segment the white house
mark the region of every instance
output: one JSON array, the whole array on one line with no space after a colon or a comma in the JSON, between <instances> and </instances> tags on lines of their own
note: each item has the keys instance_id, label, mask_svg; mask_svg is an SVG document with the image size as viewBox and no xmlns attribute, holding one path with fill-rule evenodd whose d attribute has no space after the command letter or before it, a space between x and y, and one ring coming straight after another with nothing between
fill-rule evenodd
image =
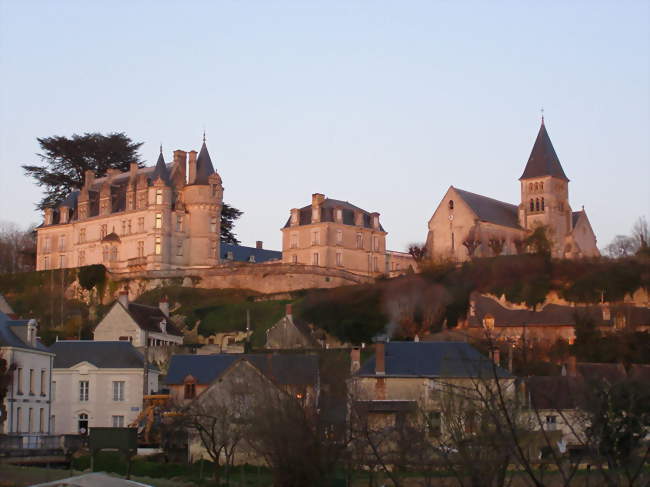
<instances>
[{"instance_id":1,"label":"white house","mask_svg":"<svg viewBox=\"0 0 650 487\"><path fill-rule=\"evenodd\" d=\"M50 350L41 343L37 336L37 324L35 320L14 320L0 311L0 359L4 359L13 370L12 382L9 386L5 400L0 411L0 431L7 434L20 433L47 434L51 432L51 377L54 355Z\"/></svg>"},{"instance_id":2,"label":"white house","mask_svg":"<svg viewBox=\"0 0 650 487\"><path fill-rule=\"evenodd\" d=\"M128 303L128 293L122 292L118 299L94 330L94 341L129 341L136 347L144 347L148 341L149 346L182 345L183 341L183 333L169 320L169 307L166 298L160 301L159 307L148 306L136 303Z\"/></svg>"},{"instance_id":3,"label":"white house","mask_svg":"<svg viewBox=\"0 0 650 487\"><path fill-rule=\"evenodd\" d=\"M158 387L159 370L150 364L145 371L143 355L128 341L71 341L57 341L50 348L57 355L54 361L52 389L53 405L53 433L64 434L86 433L91 427L125 427L135 420L141 410L143 403L143 386L145 374L147 378L147 393L156 392Z\"/></svg>"}]
</instances>

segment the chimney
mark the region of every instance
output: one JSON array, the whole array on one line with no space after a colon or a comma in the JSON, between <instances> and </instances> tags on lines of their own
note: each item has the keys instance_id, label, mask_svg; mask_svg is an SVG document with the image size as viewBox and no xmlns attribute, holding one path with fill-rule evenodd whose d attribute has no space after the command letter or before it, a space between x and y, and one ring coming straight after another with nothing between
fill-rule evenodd
<instances>
[{"instance_id":1,"label":"chimney","mask_svg":"<svg viewBox=\"0 0 650 487\"><path fill-rule=\"evenodd\" d=\"M350 361L351 359L351 366L350 364L351 370L350 369L351 374L352 374L356 373L360 368L360 348L358 347L353 347L351 350Z\"/></svg>"},{"instance_id":2,"label":"chimney","mask_svg":"<svg viewBox=\"0 0 650 487\"><path fill-rule=\"evenodd\" d=\"M169 303L167 297L168 296L162 296L159 303L159 308L166 317L169 318Z\"/></svg>"},{"instance_id":3,"label":"chimney","mask_svg":"<svg viewBox=\"0 0 650 487\"><path fill-rule=\"evenodd\" d=\"M138 169L138 165L137 162L131 162L129 168L130 178L135 178L137 174Z\"/></svg>"},{"instance_id":4,"label":"chimney","mask_svg":"<svg viewBox=\"0 0 650 487\"><path fill-rule=\"evenodd\" d=\"M91 170L86 170L84 174L84 186L89 187L93 182L95 178L95 173Z\"/></svg>"},{"instance_id":5,"label":"chimney","mask_svg":"<svg viewBox=\"0 0 650 487\"><path fill-rule=\"evenodd\" d=\"M193 150L188 153L189 157L188 166L188 184L192 184L196 176L196 170L197 152Z\"/></svg>"},{"instance_id":6,"label":"chimney","mask_svg":"<svg viewBox=\"0 0 650 487\"><path fill-rule=\"evenodd\" d=\"M377 342L375 345L375 375L385 375L385 342Z\"/></svg>"},{"instance_id":7,"label":"chimney","mask_svg":"<svg viewBox=\"0 0 650 487\"><path fill-rule=\"evenodd\" d=\"M295 208L291 210L291 215L290 226L295 226L299 225L299 210Z\"/></svg>"},{"instance_id":8,"label":"chimney","mask_svg":"<svg viewBox=\"0 0 650 487\"><path fill-rule=\"evenodd\" d=\"M263 241L256 241L256 249L263 249Z\"/></svg>"},{"instance_id":9,"label":"chimney","mask_svg":"<svg viewBox=\"0 0 650 487\"><path fill-rule=\"evenodd\" d=\"M285 314L287 317L291 317L292 315L292 305L291 303L287 303L285 307Z\"/></svg>"},{"instance_id":10,"label":"chimney","mask_svg":"<svg viewBox=\"0 0 650 487\"><path fill-rule=\"evenodd\" d=\"M319 207L323 202L325 198L325 195L319 193L316 193L312 194L312 207Z\"/></svg>"},{"instance_id":11,"label":"chimney","mask_svg":"<svg viewBox=\"0 0 650 487\"><path fill-rule=\"evenodd\" d=\"M173 153L173 164L183 168L185 167L187 158L187 154L185 151L181 150L175 150Z\"/></svg>"},{"instance_id":12,"label":"chimney","mask_svg":"<svg viewBox=\"0 0 650 487\"><path fill-rule=\"evenodd\" d=\"M119 169L115 168L108 168L106 172L109 181L113 179L113 178L121 173L121 172Z\"/></svg>"},{"instance_id":13,"label":"chimney","mask_svg":"<svg viewBox=\"0 0 650 487\"><path fill-rule=\"evenodd\" d=\"M128 309L128 302L129 304L128 296L128 292L127 290L123 290L119 292L118 296L118 300L124 307Z\"/></svg>"},{"instance_id":14,"label":"chimney","mask_svg":"<svg viewBox=\"0 0 650 487\"><path fill-rule=\"evenodd\" d=\"M379 218L380 214L378 212L374 212L372 213L371 214L371 223L373 228L375 229L379 229Z\"/></svg>"},{"instance_id":15,"label":"chimney","mask_svg":"<svg viewBox=\"0 0 650 487\"><path fill-rule=\"evenodd\" d=\"M567 376L572 377L577 377L577 360L575 356L574 355L570 355L567 360L566 367Z\"/></svg>"}]
</instances>

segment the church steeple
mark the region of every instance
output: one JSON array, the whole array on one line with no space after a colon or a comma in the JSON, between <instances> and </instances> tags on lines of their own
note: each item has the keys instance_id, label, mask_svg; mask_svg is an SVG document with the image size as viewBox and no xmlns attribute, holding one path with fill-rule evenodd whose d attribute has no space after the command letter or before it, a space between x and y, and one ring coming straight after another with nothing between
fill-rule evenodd
<instances>
[{"instance_id":1,"label":"church steeple","mask_svg":"<svg viewBox=\"0 0 650 487\"><path fill-rule=\"evenodd\" d=\"M564 172L546 129L543 117L541 125L527 164L520 180L546 176L550 176L569 181Z\"/></svg>"}]
</instances>

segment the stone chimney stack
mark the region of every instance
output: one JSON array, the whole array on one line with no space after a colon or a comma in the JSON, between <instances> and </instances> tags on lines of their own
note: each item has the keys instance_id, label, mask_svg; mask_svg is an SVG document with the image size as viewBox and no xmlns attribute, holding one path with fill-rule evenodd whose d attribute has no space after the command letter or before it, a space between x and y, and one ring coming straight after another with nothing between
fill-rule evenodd
<instances>
[{"instance_id":1,"label":"stone chimney stack","mask_svg":"<svg viewBox=\"0 0 650 487\"><path fill-rule=\"evenodd\" d=\"M184 174L187 158L187 154L185 151L181 150L175 150L173 153L173 165L178 166L182 169Z\"/></svg>"},{"instance_id":2,"label":"stone chimney stack","mask_svg":"<svg viewBox=\"0 0 650 487\"><path fill-rule=\"evenodd\" d=\"M299 210L295 208L293 208L292 210L291 208L291 213L290 226L295 226L299 225Z\"/></svg>"},{"instance_id":3,"label":"stone chimney stack","mask_svg":"<svg viewBox=\"0 0 650 487\"><path fill-rule=\"evenodd\" d=\"M166 317L169 318L169 304L167 296L162 296L159 302L159 308Z\"/></svg>"},{"instance_id":4,"label":"stone chimney stack","mask_svg":"<svg viewBox=\"0 0 650 487\"><path fill-rule=\"evenodd\" d=\"M128 291L124 289L119 292L118 296L118 300L124 307L128 309L129 300L128 297Z\"/></svg>"},{"instance_id":5,"label":"stone chimney stack","mask_svg":"<svg viewBox=\"0 0 650 487\"><path fill-rule=\"evenodd\" d=\"M324 194L317 193L312 194L312 220L311 218L312 223L317 223L321 221L321 206L325 198Z\"/></svg>"},{"instance_id":6,"label":"stone chimney stack","mask_svg":"<svg viewBox=\"0 0 650 487\"><path fill-rule=\"evenodd\" d=\"M371 222L373 229L374 229L378 230L380 227L379 222L379 218L380 214L378 212L374 212L372 213L371 214Z\"/></svg>"},{"instance_id":7,"label":"stone chimney stack","mask_svg":"<svg viewBox=\"0 0 650 487\"><path fill-rule=\"evenodd\" d=\"M196 163L197 159L197 152L193 150L188 153L189 157L188 166L188 184L192 184L196 176L196 171L197 167Z\"/></svg>"},{"instance_id":8,"label":"stone chimney stack","mask_svg":"<svg viewBox=\"0 0 650 487\"><path fill-rule=\"evenodd\" d=\"M263 249L263 241L256 241L256 249Z\"/></svg>"},{"instance_id":9,"label":"stone chimney stack","mask_svg":"<svg viewBox=\"0 0 650 487\"><path fill-rule=\"evenodd\" d=\"M44 215L45 225L51 225L53 222L53 211L55 211L51 208L45 208L44 211Z\"/></svg>"},{"instance_id":10,"label":"stone chimney stack","mask_svg":"<svg viewBox=\"0 0 650 487\"><path fill-rule=\"evenodd\" d=\"M353 374L357 372L360 368L360 348L358 347L353 347L351 350L350 360L351 366L351 371L350 369L351 374Z\"/></svg>"},{"instance_id":11,"label":"stone chimney stack","mask_svg":"<svg viewBox=\"0 0 650 487\"><path fill-rule=\"evenodd\" d=\"M89 187L93 182L95 178L95 173L91 170L86 170L84 173L84 186Z\"/></svg>"},{"instance_id":12,"label":"stone chimney stack","mask_svg":"<svg viewBox=\"0 0 650 487\"><path fill-rule=\"evenodd\" d=\"M385 375L385 342L377 342L375 345L375 375Z\"/></svg>"},{"instance_id":13,"label":"stone chimney stack","mask_svg":"<svg viewBox=\"0 0 650 487\"><path fill-rule=\"evenodd\" d=\"M138 166L137 162L131 162L130 165L129 169L130 177L131 178L135 179L136 176L138 171Z\"/></svg>"}]
</instances>

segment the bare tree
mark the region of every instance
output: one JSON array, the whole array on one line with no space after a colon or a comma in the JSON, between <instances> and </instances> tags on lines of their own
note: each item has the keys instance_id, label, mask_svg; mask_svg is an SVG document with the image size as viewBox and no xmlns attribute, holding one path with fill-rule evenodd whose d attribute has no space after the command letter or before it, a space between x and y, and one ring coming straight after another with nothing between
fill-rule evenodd
<instances>
[{"instance_id":1,"label":"bare tree","mask_svg":"<svg viewBox=\"0 0 650 487\"><path fill-rule=\"evenodd\" d=\"M474 225L469 231L466 237L461 244L466 247L469 257L471 258L474 256L475 252L482 242L478 237L478 231Z\"/></svg>"},{"instance_id":2,"label":"bare tree","mask_svg":"<svg viewBox=\"0 0 650 487\"><path fill-rule=\"evenodd\" d=\"M637 220L634 225L632 231L632 238L635 242L637 251L644 249L648 249L650 245L650 229L646 220L645 216L640 216Z\"/></svg>"},{"instance_id":3,"label":"bare tree","mask_svg":"<svg viewBox=\"0 0 650 487\"><path fill-rule=\"evenodd\" d=\"M36 247L33 230L33 226L25 230L21 230L16 224L9 222L0 222L0 274L22 272L34 270Z\"/></svg>"},{"instance_id":4,"label":"bare tree","mask_svg":"<svg viewBox=\"0 0 650 487\"><path fill-rule=\"evenodd\" d=\"M491 250L494 256L500 256L503 251L505 244L506 240L504 236L500 235L496 235L489 238L488 242L488 246Z\"/></svg>"},{"instance_id":5,"label":"bare tree","mask_svg":"<svg viewBox=\"0 0 650 487\"><path fill-rule=\"evenodd\" d=\"M617 235L610 244L605 247L605 253L609 256L613 258L619 258L634 255L637 249L637 246L634 238L629 236L621 235Z\"/></svg>"},{"instance_id":6,"label":"bare tree","mask_svg":"<svg viewBox=\"0 0 650 487\"><path fill-rule=\"evenodd\" d=\"M408 253L413 257L415 261L419 264L425 260L427 256L427 250L426 244L412 243L408 247Z\"/></svg>"}]
</instances>

